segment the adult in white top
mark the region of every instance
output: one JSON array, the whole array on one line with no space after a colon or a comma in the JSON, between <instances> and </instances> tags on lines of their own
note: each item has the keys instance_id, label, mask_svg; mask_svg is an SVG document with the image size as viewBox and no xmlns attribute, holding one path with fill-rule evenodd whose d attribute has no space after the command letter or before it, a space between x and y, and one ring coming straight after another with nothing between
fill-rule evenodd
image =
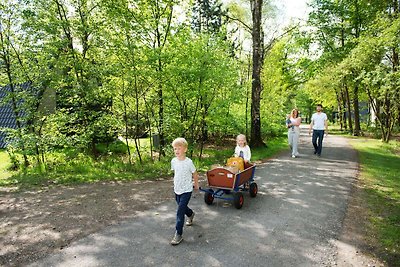
<instances>
[{"instance_id":1,"label":"adult in white top","mask_svg":"<svg viewBox=\"0 0 400 267\"><path fill-rule=\"evenodd\" d=\"M313 131L312 138L312 143L314 147L314 153L321 157L322 147L322 143L324 136L325 133L328 134L328 121L327 116L326 114L322 112L322 105L318 104L316 108L317 112L312 115L309 130L309 134L311 134L311 130Z\"/></svg>"},{"instance_id":2,"label":"adult in white top","mask_svg":"<svg viewBox=\"0 0 400 267\"><path fill-rule=\"evenodd\" d=\"M298 150L298 145L300 133L300 129L299 125L301 124L301 117L299 117L299 112L297 109L293 109L290 114L290 116L287 121L288 133L288 142L291 149L291 153L293 158L297 157L299 155Z\"/></svg>"}]
</instances>

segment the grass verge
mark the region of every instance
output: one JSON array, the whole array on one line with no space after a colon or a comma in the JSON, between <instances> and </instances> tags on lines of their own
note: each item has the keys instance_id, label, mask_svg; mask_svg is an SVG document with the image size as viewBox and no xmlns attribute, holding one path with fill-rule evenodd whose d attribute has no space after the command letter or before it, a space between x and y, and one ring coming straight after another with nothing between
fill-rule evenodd
<instances>
[{"instance_id":1,"label":"grass verge","mask_svg":"<svg viewBox=\"0 0 400 267\"><path fill-rule=\"evenodd\" d=\"M144 157L141 164L136 158L132 165L128 163L126 153L110 153L95 159L85 154L74 151L58 151L46 156L46 168L39 168L31 167L22 172L12 174L6 170L8 165L1 165L0 172L6 171L9 174L0 178L0 186L15 186L19 188L55 184L70 184L89 183L101 181L124 180L153 179L172 175L170 169L170 161L173 156L173 152L171 148L166 149L167 156L163 157L161 161L156 160L152 160L148 157ZM216 164L224 165L227 159L232 156L234 149L234 139L229 143L222 147L208 146L204 149L202 158L198 159L198 151L194 150L192 155L188 155L194 161L195 165L199 172L204 172L210 169L211 165ZM252 161L269 158L287 148L287 141L285 137L277 137L268 141L268 147L252 149ZM7 153L1 150L0 157L8 158Z\"/></svg>"},{"instance_id":2,"label":"grass verge","mask_svg":"<svg viewBox=\"0 0 400 267\"><path fill-rule=\"evenodd\" d=\"M386 144L378 140L361 138L351 140L352 146L359 151L361 167L361 172L359 178L365 192L366 199L363 201L366 205L369 213L368 232L371 236L365 238L377 238L379 247L376 248L385 261L391 266L400 266L400 174L400 142L393 142Z\"/></svg>"},{"instance_id":3,"label":"grass verge","mask_svg":"<svg viewBox=\"0 0 400 267\"><path fill-rule=\"evenodd\" d=\"M11 163L9 159L9 157L5 149L0 149L0 181L3 180L7 179L12 176L12 172L9 169Z\"/></svg>"}]
</instances>

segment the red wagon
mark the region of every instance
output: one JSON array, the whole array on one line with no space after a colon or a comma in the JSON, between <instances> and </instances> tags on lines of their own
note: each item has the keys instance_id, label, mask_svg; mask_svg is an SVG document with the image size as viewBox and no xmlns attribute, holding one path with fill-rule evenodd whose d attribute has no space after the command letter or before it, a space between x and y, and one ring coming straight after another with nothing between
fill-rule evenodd
<instances>
[{"instance_id":1,"label":"red wagon","mask_svg":"<svg viewBox=\"0 0 400 267\"><path fill-rule=\"evenodd\" d=\"M208 188L200 188L201 191L205 192L204 199L205 203L209 205L213 204L214 198L218 198L233 201L235 207L239 209L243 206L244 200L243 195L241 191L249 191L251 197L256 197L258 190L258 186L254 181L255 165L246 163L244 167L244 170L237 173L232 172L225 168L221 167L213 169L207 172Z\"/></svg>"}]
</instances>

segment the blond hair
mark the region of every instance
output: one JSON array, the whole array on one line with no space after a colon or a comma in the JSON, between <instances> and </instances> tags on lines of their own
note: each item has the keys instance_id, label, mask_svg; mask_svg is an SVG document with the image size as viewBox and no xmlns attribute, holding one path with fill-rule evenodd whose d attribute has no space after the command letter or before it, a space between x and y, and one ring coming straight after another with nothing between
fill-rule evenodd
<instances>
[{"instance_id":1,"label":"blond hair","mask_svg":"<svg viewBox=\"0 0 400 267\"><path fill-rule=\"evenodd\" d=\"M290 117L293 118L298 118L299 114L299 113L298 109L293 109L290 114ZM294 117L294 113L297 112L296 117Z\"/></svg>"},{"instance_id":2,"label":"blond hair","mask_svg":"<svg viewBox=\"0 0 400 267\"><path fill-rule=\"evenodd\" d=\"M171 145L174 147L177 146L181 146L187 148L188 148L188 144L187 142L184 138L178 137L180 138L176 138L175 141L174 139Z\"/></svg>"},{"instance_id":3,"label":"blond hair","mask_svg":"<svg viewBox=\"0 0 400 267\"><path fill-rule=\"evenodd\" d=\"M246 136L244 134L240 134L236 137L236 141L238 141L239 138L243 138L244 140L244 145L248 145L247 144Z\"/></svg>"}]
</instances>

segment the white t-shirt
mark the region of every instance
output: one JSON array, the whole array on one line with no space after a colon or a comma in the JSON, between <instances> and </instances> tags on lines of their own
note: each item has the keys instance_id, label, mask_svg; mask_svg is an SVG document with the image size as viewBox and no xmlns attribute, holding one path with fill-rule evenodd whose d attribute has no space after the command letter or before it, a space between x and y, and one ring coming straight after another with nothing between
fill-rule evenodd
<instances>
[{"instance_id":1,"label":"white t-shirt","mask_svg":"<svg viewBox=\"0 0 400 267\"><path fill-rule=\"evenodd\" d=\"M240 151L243 151L243 157L245 161L250 161L251 155L250 147L247 144L245 147L241 147L237 145L235 149L235 156L238 157L240 156Z\"/></svg>"},{"instance_id":2,"label":"white t-shirt","mask_svg":"<svg viewBox=\"0 0 400 267\"><path fill-rule=\"evenodd\" d=\"M174 172L174 192L179 195L188 192L192 192L193 190L192 174L196 171L196 169L191 159L186 157L184 160L179 160L178 158L174 157L171 161L171 168Z\"/></svg>"},{"instance_id":3,"label":"white t-shirt","mask_svg":"<svg viewBox=\"0 0 400 267\"><path fill-rule=\"evenodd\" d=\"M316 130L325 130L325 121L327 121L327 115L325 113L321 112L320 114L316 113L313 114L311 118L311 120L313 123L313 129Z\"/></svg>"}]
</instances>

